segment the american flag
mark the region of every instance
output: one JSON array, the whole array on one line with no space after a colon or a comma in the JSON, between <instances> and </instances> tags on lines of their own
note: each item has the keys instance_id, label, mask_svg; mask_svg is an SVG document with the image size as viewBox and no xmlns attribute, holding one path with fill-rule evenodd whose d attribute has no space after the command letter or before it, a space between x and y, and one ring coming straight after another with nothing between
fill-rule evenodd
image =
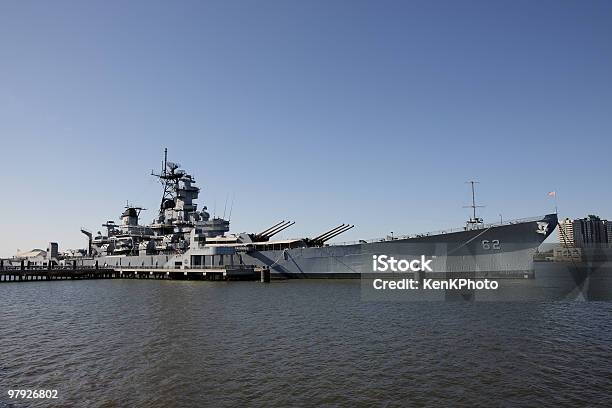
<instances>
[{"instance_id":1,"label":"american flag","mask_svg":"<svg viewBox=\"0 0 612 408\"><path fill-rule=\"evenodd\" d=\"M549 193L548 191L548 196L551 197L556 197L556 191L550 191Z\"/></svg>"}]
</instances>

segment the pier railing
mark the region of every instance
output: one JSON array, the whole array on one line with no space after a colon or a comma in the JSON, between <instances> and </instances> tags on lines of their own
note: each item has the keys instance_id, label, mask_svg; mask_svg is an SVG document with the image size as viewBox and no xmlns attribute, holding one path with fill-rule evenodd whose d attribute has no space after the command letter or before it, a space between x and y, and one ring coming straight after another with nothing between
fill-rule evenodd
<instances>
[{"instance_id":1,"label":"pier railing","mask_svg":"<svg viewBox=\"0 0 612 408\"><path fill-rule=\"evenodd\" d=\"M18 265L4 265L0 270L1 271L50 271L70 271L75 269L73 266L55 265L51 268L47 266L33 265L27 266L22 267ZM95 266L85 265L78 265L76 269L81 270L89 270L93 271L97 269ZM99 269L109 269L108 267L104 268L100 267Z\"/></svg>"},{"instance_id":2,"label":"pier railing","mask_svg":"<svg viewBox=\"0 0 612 408\"><path fill-rule=\"evenodd\" d=\"M242 265L213 265L183 266L179 268L161 267L153 265L142 265L132 266L126 265L100 266L97 268L93 265L77 265L76 268L74 266L60 265L54 265L51 269L47 266L33 265L22 267L18 265L6 265L0 267L0 271L55 271L71 271L76 269L80 271L86 270L89 271L94 271L99 269L126 270L157 270L161 272L168 270L176 270L178 269L186 271L207 269L208 270L217 270L221 271L229 268L234 269L248 269L254 267L251 265Z\"/></svg>"},{"instance_id":3,"label":"pier railing","mask_svg":"<svg viewBox=\"0 0 612 408\"><path fill-rule=\"evenodd\" d=\"M266 267L256 267L252 265L197 266L191 267L164 268L152 266L126 266L98 267L90 265L84 266L74 264L70 266L62 265L43 266L37 265L28 265L5 265L0 268L0 282L13 282L44 281L74 279L167 279L194 280L259 280L263 282L270 282L270 269Z\"/></svg>"}]
</instances>

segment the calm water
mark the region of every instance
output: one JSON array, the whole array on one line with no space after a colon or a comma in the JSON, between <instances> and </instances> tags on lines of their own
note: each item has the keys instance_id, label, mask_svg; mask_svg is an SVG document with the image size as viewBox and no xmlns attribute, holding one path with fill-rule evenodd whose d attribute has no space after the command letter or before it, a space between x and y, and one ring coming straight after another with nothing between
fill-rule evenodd
<instances>
[{"instance_id":1,"label":"calm water","mask_svg":"<svg viewBox=\"0 0 612 408\"><path fill-rule=\"evenodd\" d=\"M472 303L362 302L359 281L282 281L273 284L118 280L0 284L0 392L0 406L124 407L287 406L378 406L383 407L441 405L491 406L493 400L504 399L504 406L612 405L612 302L502 303ZM9 401L6 391L11 388L58 389L59 401Z\"/></svg>"}]
</instances>

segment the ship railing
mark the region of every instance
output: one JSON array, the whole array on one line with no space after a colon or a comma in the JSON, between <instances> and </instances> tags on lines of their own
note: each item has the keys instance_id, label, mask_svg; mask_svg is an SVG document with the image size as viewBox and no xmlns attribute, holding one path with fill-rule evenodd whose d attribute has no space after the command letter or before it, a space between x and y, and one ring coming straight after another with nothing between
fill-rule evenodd
<instances>
[{"instance_id":1,"label":"ship railing","mask_svg":"<svg viewBox=\"0 0 612 408\"><path fill-rule=\"evenodd\" d=\"M482 230L494 227L506 226L528 222L534 222L544 219L544 215L540 216L516 219L491 223L476 224L469 227L458 227L421 233L389 236L382 238L336 242L330 243L329 246L354 245L368 243L388 242L391 241L426 237L433 236L443 235L471 230Z\"/></svg>"}]
</instances>

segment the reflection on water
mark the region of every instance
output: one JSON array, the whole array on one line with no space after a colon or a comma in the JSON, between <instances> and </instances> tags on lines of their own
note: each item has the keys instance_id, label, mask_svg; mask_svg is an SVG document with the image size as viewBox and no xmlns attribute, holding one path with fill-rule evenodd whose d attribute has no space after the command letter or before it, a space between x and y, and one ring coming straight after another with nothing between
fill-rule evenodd
<instances>
[{"instance_id":1,"label":"reflection on water","mask_svg":"<svg viewBox=\"0 0 612 408\"><path fill-rule=\"evenodd\" d=\"M16 283L0 285L2 352L0 356L0 405L19 406L115 407L288 406L338 406L475 405L490 406L492 400L502 399L511 404L545 406L599 403L610 406L612 303L604 302L505 303L499 302L363 302L359 280L328 280L286 281L263 284L252 282L191 282L119 280ZM12 388L58 389L59 405L43 401L9 401L5 391Z\"/></svg>"}]
</instances>

